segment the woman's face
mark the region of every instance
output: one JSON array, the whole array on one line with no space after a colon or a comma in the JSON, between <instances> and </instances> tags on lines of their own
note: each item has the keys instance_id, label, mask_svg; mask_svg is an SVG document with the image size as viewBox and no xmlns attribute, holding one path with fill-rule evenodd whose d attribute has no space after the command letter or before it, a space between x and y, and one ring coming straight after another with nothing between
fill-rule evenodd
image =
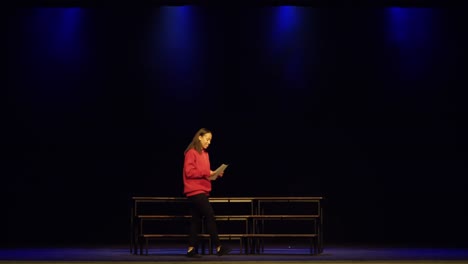
<instances>
[{"instance_id":1,"label":"woman's face","mask_svg":"<svg viewBox=\"0 0 468 264\"><path fill-rule=\"evenodd\" d=\"M199 138L201 145L203 149L207 149L211 142L212 136L212 134L211 133L207 133L202 136L199 136Z\"/></svg>"}]
</instances>

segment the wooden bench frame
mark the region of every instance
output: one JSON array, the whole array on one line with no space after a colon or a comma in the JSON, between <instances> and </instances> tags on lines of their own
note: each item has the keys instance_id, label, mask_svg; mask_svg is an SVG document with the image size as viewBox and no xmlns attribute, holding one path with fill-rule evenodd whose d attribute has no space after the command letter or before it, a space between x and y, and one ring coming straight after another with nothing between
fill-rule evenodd
<instances>
[{"instance_id":1,"label":"wooden bench frame","mask_svg":"<svg viewBox=\"0 0 468 264\"><path fill-rule=\"evenodd\" d=\"M310 249L310 253L314 255L319 254L323 252L323 214L322 207L320 203L322 197L258 197L254 198L242 197L238 198L210 198L210 202L219 203L250 202L252 215L220 215L216 216L216 221L225 221L240 220L246 222L246 233L236 234L219 234L220 239L227 240L239 240L240 249L240 253L259 253L264 252L264 245L263 240L270 238L302 238L311 240ZM147 220L191 220L191 215L166 215L138 214L137 209L137 201L144 202L151 202L155 201L162 202L185 202L187 199L180 197L133 197L134 205L131 211L131 243L130 252L136 254L138 247L141 255L144 247L146 256L148 254L149 240L154 239L188 239L189 234L150 234L142 232L143 226L143 222ZM298 215L280 214L272 214L264 215L260 207L260 202L272 202L278 201L283 202L317 202L319 211L318 214ZM311 233L290 234L274 233L263 233L260 223L269 220L312 220L314 227ZM210 235L202 232L200 239L207 241L209 246L209 253L213 254ZM204 254L204 245L202 242L202 249ZM257 208L253 207L257 204Z\"/></svg>"}]
</instances>

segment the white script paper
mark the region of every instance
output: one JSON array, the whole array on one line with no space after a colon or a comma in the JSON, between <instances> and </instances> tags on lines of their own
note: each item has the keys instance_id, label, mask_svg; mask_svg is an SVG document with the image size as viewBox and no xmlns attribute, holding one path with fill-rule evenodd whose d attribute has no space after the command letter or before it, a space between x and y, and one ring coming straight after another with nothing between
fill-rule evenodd
<instances>
[{"instance_id":1,"label":"white script paper","mask_svg":"<svg viewBox=\"0 0 468 264\"><path fill-rule=\"evenodd\" d=\"M221 173L225 171L224 170L229 166L227 164L223 164L221 165L214 171L213 175L208 178L211 180L216 180Z\"/></svg>"}]
</instances>

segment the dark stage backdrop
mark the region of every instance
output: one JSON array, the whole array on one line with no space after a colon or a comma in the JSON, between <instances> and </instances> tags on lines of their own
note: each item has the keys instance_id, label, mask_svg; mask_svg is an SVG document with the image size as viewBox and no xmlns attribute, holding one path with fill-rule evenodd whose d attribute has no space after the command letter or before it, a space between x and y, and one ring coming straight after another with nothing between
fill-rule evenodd
<instances>
[{"instance_id":1,"label":"dark stage backdrop","mask_svg":"<svg viewBox=\"0 0 468 264\"><path fill-rule=\"evenodd\" d=\"M6 75L1 88L2 128L1 146L2 210L3 233L0 238L3 245L73 244L120 244L128 242L130 200L132 196L182 196L182 153L199 127L206 127L214 131L210 150L213 168L225 162L231 164L223 179L213 184L212 196L325 196L325 243L466 246L468 214L466 209L467 135L467 66L466 15L463 10L424 8L323 9L303 6L213 8L197 6L167 6L142 9L30 8L6 10L2 45L6 53Z\"/></svg>"}]
</instances>

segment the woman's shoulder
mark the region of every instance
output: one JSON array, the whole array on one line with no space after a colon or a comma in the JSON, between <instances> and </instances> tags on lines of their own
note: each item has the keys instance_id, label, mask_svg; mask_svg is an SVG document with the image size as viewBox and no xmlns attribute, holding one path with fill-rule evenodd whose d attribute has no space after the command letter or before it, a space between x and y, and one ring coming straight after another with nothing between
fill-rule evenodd
<instances>
[{"instance_id":1,"label":"woman's shoulder","mask_svg":"<svg viewBox=\"0 0 468 264\"><path fill-rule=\"evenodd\" d=\"M190 149L186 151L185 155L199 155L199 154L196 150L195 148L190 148Z\"/></svg>"}]
</instances>

